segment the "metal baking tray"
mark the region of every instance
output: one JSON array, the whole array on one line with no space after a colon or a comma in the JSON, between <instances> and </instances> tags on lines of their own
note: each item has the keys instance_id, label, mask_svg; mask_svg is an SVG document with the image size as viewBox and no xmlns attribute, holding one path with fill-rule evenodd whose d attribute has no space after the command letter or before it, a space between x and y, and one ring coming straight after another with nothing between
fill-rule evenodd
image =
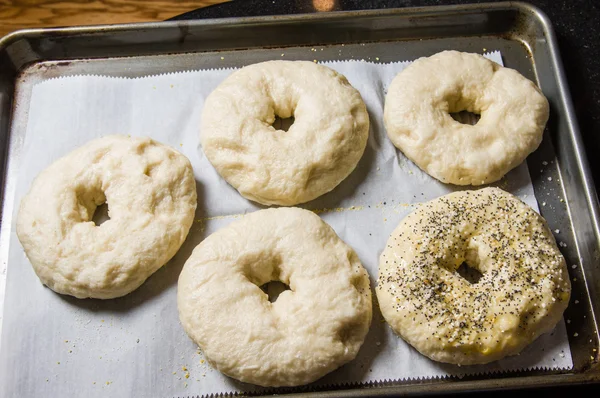
<instances>
[{"instance_id":1,"label":"metal baking tray","mask_svg":"<svg viewBox=\"0 0 600 398\"><path fill-rule=\"evenodd\" d=\"M320 391L319 396L386 396L398 394L414 395L588 383L600 381L600 368L598 364L598 323L600 316L600 209L583 148L551 23L541 11L525 3L505 3L361 11L285 16L254 17L86 27L23 30L0 39L0 196L1 204L0 257L5 265L14 207L14 188L27 120L29 99L34 83L55 77L82 74L95 74L131 77L177 71L238 66L275 58L285 49L286 59L312 59L316 56L305 48L319 46L318 60L365 59L387 62L409 60L447 49L482 53L487 49L500 50L506 66L516 69L539 85L551 103L551 115L541 147L527 159L536 195L545 205L540 207L552 230L559 229L562 250L567 260L573 287L571 302L565 314L574 368L566 373L541 369L503 374L407 382L388 382L368 385L331 387L328 391ZM302 395L312 393L310 387L276 392L295 392Z\"/></svg>"}]
</instances>

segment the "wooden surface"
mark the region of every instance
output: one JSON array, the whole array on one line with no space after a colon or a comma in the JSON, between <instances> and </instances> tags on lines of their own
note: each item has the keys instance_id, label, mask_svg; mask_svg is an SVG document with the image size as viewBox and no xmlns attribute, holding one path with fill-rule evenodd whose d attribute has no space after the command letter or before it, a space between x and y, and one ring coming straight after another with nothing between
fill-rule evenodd
<instances>
[{"instance_id":1,"label":"wooden surface","mask_svg":"<svg viewBox=\"0 0 600 398\"><path fill-rule=\"evenodd\" d=\"M221 3L227 0L94 0L0 0L0 37L19 29L28 28L121 23L138 22L161 21L188 11L209 5Z\"/></svg>"}]
</instances>

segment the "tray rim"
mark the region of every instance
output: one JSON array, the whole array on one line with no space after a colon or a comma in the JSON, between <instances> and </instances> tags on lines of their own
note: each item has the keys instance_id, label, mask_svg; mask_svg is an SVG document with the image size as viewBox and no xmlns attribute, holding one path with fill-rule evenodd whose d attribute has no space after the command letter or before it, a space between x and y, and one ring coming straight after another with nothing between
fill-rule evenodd
<instances>
[{"instance_id":1,"label":"tray rim","mask_svg":"<svg viewBox=\"0 0 600 398\"><path fill-rule=\"evenodd\" d=\"M92 25L42 28L27 28L14 31L0 38L0 51L18 39L44 34L66 35L73 34L94 34L100 31L113 32L142 29L171 28L186 25L192 26L199 25L215 25L266 23L279 24L286 21L297 22L304 20L327 20L346 19L350 16L383 16L400 14L404 17L413 14L423 17L429 14L442 14L449 11L462 11L469 13L479 10L494 10L510 9L535 15L538 20L543 23L544 29L552 32L553 41L555 41L552 25L549 19L541 9L529 3L521 1L503 1L491 3L475 3L460 5L447 5L378 9L347 11L335 11L319 13L304 13L269 16L235 17L213 18L190 20L165 20L167 21Z\"/></svg>"},{"instance_id":2,"label":"tray rim","mask_svg":"<svg viewBox=\"0 0 600 398\"><path fill-rule=\"evenodd\" d=\"M279 24L283 22L299 22L305 20L342 20L352 16L370 16L374 17L391 15L416 16L438 15L450 11L454 12L461 11L468 12L505 9L530 14L540 26L547 39L549 54L560 100L569 129L569 133L575 149L578 171L583 179L583 191L594 229L596 239L600 238L600 206L575 115L566 79L555 33L551 22L542 10L530 4L522 2L499 2L464 5L451 5L371 10L345 11L317 14L299 14L275 16L241 17L123 24L25 29L12 32L0 39L0 54L9 46L22 39L29 39L46 35L66 36L107 32L130 32L142 29L170 29L185 26L223 26L233 23L240 25L259 23ZM571 373L540 375L510 375L505 378L473 380L391 386L327 391L319 391L319 396L390 396L398 394L419 395L425 392L434 394L476 391L488 391L510 388L534 388L555 386L569 384L584 384L600 382L600 368L596 365L579 373ZM0 226L3 222L2 211L4 204L4 181L7 159L9 130L5 132L7 138L0 147L0 184ZM51 60L39 59L21 65L16 71L15 78L31 64ZM289 395L307 396L313 393L300 392ZM9 112L8 121L13 117Z\"/></svg>"}]
</instances>

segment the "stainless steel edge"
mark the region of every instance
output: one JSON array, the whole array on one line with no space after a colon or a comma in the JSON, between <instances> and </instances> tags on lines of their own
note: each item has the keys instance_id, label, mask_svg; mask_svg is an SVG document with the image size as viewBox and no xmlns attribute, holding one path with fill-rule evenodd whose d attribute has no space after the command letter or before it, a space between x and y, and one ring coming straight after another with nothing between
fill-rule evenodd
<instances>
[{"instance_id":1,"label":"stainless steel edge","mask_svg":"<svg viewBox=\"0 0 600 398\"><path fill-rule=\"evenodd\" d=\"M0 39L0 50L17 39L25 36L55 34L61 35L82 34L94 34L100 31L138 31L148 29L163 29L176 28L183 25L194 26L209 26L237 24L258 24L270 23L281 24L289 21L294 22L321 20L343 20L352 15L364 15L373 16L400 15L406 18L412 16L426 17L446 14L450 12L454 14L458 12L470 13L479 10L490 10L513 9L517 7L535 9L535 7L523 2L516 2L507 1L503 2L460 5L443 5L431 7L420 7L400 8L378 9L321 13L314 13L272 16L236 17L196 20L170 21L131 23L59 27L22 29L9 33Z\"/></svg>"},{"instance_id":2,"label":"stainless steel edge","mask_svg":"<svg viewBox=\"0 0 600 398\"><path fill-rule=\"evenodd\" d=\"M21 30L10 34L0 40L0 49L10 50L25 41L14 62L17 69L21 69L26 63L44 59L44 55L53 50L57 60L84 56L77 53L77 48L71 53L56 56L57 49L52 46L62 37L77 38L70 43L71 47L84 46L88 58L135 55L119 49L113 53L108 53L109 49L108 42L116 47L134 43L138 51L143 50L141 56L169 52L161 45L167 42L171 45L178 42L175 52L183 52L198 51L192 30L203 29L203 33L215 29L222 29L221 34L228 34L227 26L234 24L238 26L249 25L258 28L277 26L278 29L283 29L292 24L305 24L329 22L342 22L350 17L357 16L372 18L391 16L398 16L413 28L416 38L421 38L426 34L418 24L427 24L429 32L433 27L429 24L430 18L442 18L449 15L455 18L471 15L478 11L487 11L515 10L512 2L501 3L445 6L379 10L351 11L332 13L213 19L194 21L175 21L59 28ZM346 28L339 31L330 39L315 41L316 32L294 38L298 45L304 45L352 41L354 31ZM488 22L482 19L470 21L464 24L465 32L474 35ZM249 38L237 37L239 48L245 48ZM27 48L27 44L34 43L45 39L42 46ZM110 41L107 36L121 34L120 40ZM279 38L271 36L269 40L277 47ZM203 42L201 46L215 50L220 49ZM91 49L102 44L101 51L93 53ZM102 43L96 43L100 39L104 39ZM371 27L376 32L377 27ZM434 32L430 37L436 37Z\"/></svg>"},{"instance_id":3,"label":"stainless steel edge","mask_svg":"<svg viewBox=\"0 0 600 398\"><path fill-rule=\"evenodd\" d=\"M569 135L567 140L564 136L559 135L555 146L560 169L563 194L568 203L567 208L576 238L575 242L581 263L575 266L580 266L587 291L587 304L591 309L593 322L589 322L591 328L596 329L586 331L594 338L596 347L600 338L599 330L600 310L600 210L597 193L589 168L586 155L565 77L557 41L551 22L543 12L537 8L520 2L520 6L535 14L544 31L546 37L552 64L552 69L559 92L559 97L561 101L561 114L564 118L565 128ZM594 357L596 363L591 365L598 370L598 353L593 351L588 354ZM583 191L583 195L574 195L574 192Z\"/></svg>"},{"instance_id":4,"label":"stainless steel edge","mask_svg":"<svg viewBox=\"0 0 600 398\"><path fill-rule=\"evenodd\" d=\"M447 395L463 393L487 392L516 389L524 389L529 390L533 389L560 386L568 383L581 385L590 383L590 379L582 375L551 375L547 376L528 376L516 378L510 378L470 381L450 382L442 382L434 384L410 384L399 387L395 386L383 386L360 390L338 390L322 392L318 392L317 396L324 398L332 397L382 397L413 396ZM310 393L292 393L285 396L298 397L315 397Z\"/></svg>"},{"instance_id":5,"label":"stainless steel edge","mask_svg":"<svg viewBox=\"0 0 600 398\"><path fill-rule=\"evenodd\" d=\"M556 37L551 23L547 16L540 10L527 4L527 7L536 13L546 32L554 66L554 71L561 95L563 110L567 120L573 148L571 152L577 155L575 159L581 175L581 185L569 187L565 186L570 179L563 179L563 190L566 197L570 200L570 191L579 188L584 190L587 208L592 217L574 219L575 215L571 213L571 220L581 228L575 228L574 232L578 237L579 250L588 252L596 264L585 264L583 268L590 300L590 304L593 310L595 324L599 325L600 314L600 206L595 185L589 169L589 165L571 99ZM579 231L592 229L595 236L582 236ZM600 335L596 329L596 337L600 340ZM587 224L587 228L583 228Z\"/></svg>"}]
</instances>

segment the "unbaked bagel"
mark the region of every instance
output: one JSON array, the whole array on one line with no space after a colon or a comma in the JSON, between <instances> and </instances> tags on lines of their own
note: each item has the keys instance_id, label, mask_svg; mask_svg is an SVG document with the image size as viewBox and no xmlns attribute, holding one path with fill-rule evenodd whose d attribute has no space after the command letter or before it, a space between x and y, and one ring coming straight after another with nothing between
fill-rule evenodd
<instances>
[{"instance_id":1,"label":"unbaked bagel","mask_svg":"<svg viewBox=\"0 0 600 398\"><path fill-rule=\"evenodd\" d=\"M180 274L178 288L178 306L181 323L192 340L200 346L208 360L222 373L242 381L264 386L294 386L312 382L351 360L355 357L368 331L372 314L371 294L368 275L353 250L340 240L333 230L314 213L299 208L278 208L254 212L212 234L196 247ZM280 294L276 301L271 303L259 286L274 280L283 281L290 289Z\"/></svg>"},{"instance_id":2,"label":"unbaked bagel","mask_svg":"<svg viewBox=\"0 0 600 398\"><path fill-rule=\"evenodd\" d=\"M442 182L460 185L476 185L487 184L498 180L519 164L538 147L542 140L543 132L549 113L549 103L536 85L516 71L499 65L478 54L445 51L429 57L418 59L397 75L391 83L385 100L384 121L388 136L396 147L428 174ZM453 119L449 113L467 111L481 115L481 119L475 125L463 124Z\"/></svg>"},{"instance_id":3,"label":"unbaked bagel","mask_svg":"<svg viewBox=\"0 0 600 398\"><path fill-rule=\"evenodd\" d=\"M378 281L376 292L383 315L394 331L423 354L436 361L465 365L486 363L516 354L540 335L551 330L561 318L570 298L570 283L565 262L543 218L513 195L496 188L453 193L423 204L404 219L391 235L380 258ZM463 262L483 274L477 283L471 283L456 272Z\"/></svg>"},{"instance_id":4,"label":"unbaked bagel","mask_svg":"<svg viewBox=\"0 0 600 398\"><path fill-rule=\"evenodd\" d=\"M359 92L350 85L344 76L325 66L305 61L270 61L247 66L235 72L219 85L207 98L203 109L200 136L204 153L220 175L246 198L267 205L292 205L309 201L332 190L354 170L366 147L369 128L368 112ZM288 131L278 130L272 126L277 115L282 119L294 117L294 121Z\"/></svg>"},{"instance_id":5,"label":"unbaked bagel","mask_svg":"<svg viewBox=\"0 0 600 398\"><path fill-rule=\"evenodd\" d=\"M17 234L36 273L42 282L56 292L82 298L94 298L107 299L122 296L134 290L175 254L185 239L192 224L196 207L196 187L191 165L187 158L171 148L147 138L116 136L107 136L88 143L54 162L39 174L21 203L17 219ZM96 208L104 202L108 203L110 219L98 226L91 220Z\"/></svg>"}]
</instances>

